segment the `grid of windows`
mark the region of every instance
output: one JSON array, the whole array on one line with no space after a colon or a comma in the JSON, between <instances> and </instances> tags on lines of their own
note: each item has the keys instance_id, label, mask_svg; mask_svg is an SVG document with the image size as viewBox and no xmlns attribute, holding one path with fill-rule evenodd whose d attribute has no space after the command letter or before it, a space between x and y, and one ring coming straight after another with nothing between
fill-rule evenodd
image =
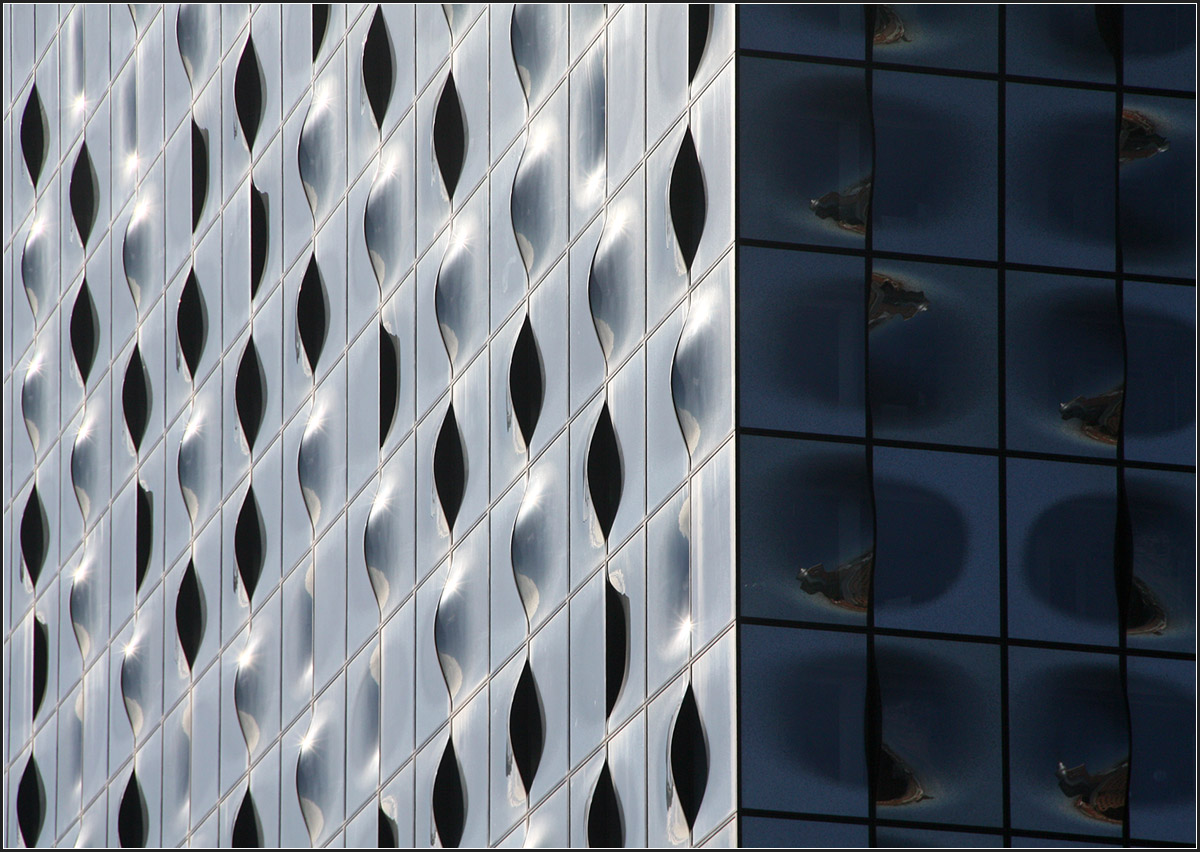
<instances>
[{"instance_id":1,"label":"grid of windows","mask_svg":"<svg viewBox=\"0 0 1200 852\"><path fill-rule=\"evenodd\" d=\"M729 845L735 839L733 525L733 16L731 7L612 5L4 5L3 768L5 845Z\"/></svg>"},{"instance_id":2,"label":"grid of windows","mask_svg":"<svg viewBox=\"0 0 1200 852\"><path fill-rule=\"evenodd\" d=\"M1194 843L1195 572L1194 7L755 6L739 8L738 93L739 828L743 845L807 846Z\"/></svg>"}]
</instances>

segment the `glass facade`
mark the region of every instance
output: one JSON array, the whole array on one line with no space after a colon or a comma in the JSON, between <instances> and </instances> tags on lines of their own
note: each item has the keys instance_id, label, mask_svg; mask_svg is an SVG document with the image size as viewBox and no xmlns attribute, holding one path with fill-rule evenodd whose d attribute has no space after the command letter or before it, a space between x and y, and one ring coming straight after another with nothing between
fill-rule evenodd
<instances>
[{"instance_id":1,"label":"glass facade","mask_svg":"<svg viewBox=\"0 0 1200 852\"><path fill-rule=\"evenodd\" d=\"M740 840L745 846L962 846L1195 843L1195 140L1194 6L898 6L741 6L738 30L738 441Z\"/></svg>"},{"instance_id":2,"label":"glass facade","mask_svg":"<svg viewBox=\"0 0 1200 852\"><path fill-rule=\"evenodd\" d=\"M4 838L7 845L729 845L736 840L733 498L733 196L734 15L731 7L397 5L369 6L4 6Z\"/></svg>"}]
</instances>

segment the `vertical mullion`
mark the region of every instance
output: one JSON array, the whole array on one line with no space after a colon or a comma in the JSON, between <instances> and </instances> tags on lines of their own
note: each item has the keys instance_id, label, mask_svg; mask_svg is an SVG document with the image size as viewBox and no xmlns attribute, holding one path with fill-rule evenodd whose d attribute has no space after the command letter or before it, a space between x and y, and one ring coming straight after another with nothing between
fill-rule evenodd
<instances>
[{"instance_id":1,"label":"vertical mullion","mask_svg":"<svg viewBox=\"0 0 1200 852\"><path fill-rule=\"evenodd\" d=\"M1010 771L1008 615L1007 477L1006 394L1006 84L1006 5L998 8L998 50L999 76L997 98L997 335L998 366L997 385L998 471L998 541L1000 668L1000 685L1002 808L1005 847L1012 846Z\"/></svg>"},{"instance_id":2,"label":"vertical mullion","mask_svg":"<svg viewBox=\"0 0 1200 852\"><path fill-rule=\"evenodd\" d=\"M866 711L865 715L868 801L868 843L871 848L878 846L876 793L879 757L882 740L882 709L875 648L875 598L877 555L877 527L873 461L873 425L870 388L870 356L869 329L872 271L874 193L877 176L875 172L875 131L873 107L873 53L876 7L867 4L864 8L864 25L865 47L864 79L871 163L869 193L864 236L864 289L863 296L864 396L865 462L871 521L871 556L866 617Z\"/></svg>"},{"instance_id":3,"label":"vertical mullion","mask_svg":"<svg viewBox=\"0 0 1200 852\"><path fill-rule=\"evenodd\" d=\"M1122 364L1122 399L1116 449L1116 491L1117 505L1114 550L1114 573L1118 618L1119 676L1126 715L1128 748L1126 797L1121 836L1123 847L1131 846L1131 805L1133 750L1132 715L1129 697L1127 639L1127 621L1132 582L1132 553L1131 524L1125 478L1125 424L1124 397L1127 393L1128 367L1127 338L1124 319L1124 265L1121 228L1120 153L1120 139L1124 98L1124 6L1113 6L1115 39L1113 45L1116 92L1116 116L1114 131L1114 207L1115 295Z\"/></svg>"}]
</instances>

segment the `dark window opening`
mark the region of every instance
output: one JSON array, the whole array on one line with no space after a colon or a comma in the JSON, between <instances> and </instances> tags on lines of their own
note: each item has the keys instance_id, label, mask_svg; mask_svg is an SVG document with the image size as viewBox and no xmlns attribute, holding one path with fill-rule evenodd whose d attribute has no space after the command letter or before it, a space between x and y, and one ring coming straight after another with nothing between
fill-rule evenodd
<instances>
[{"instance_id":1,"label":"dark window opening","mask_svg":"<svg viewBox=\"0 0 1200 852\"><path fill-rule=\"evenodd\" d=\"M248 491L239 514L235 529L235 560L248 600L252 598L261 574L264 560L264 550L265 530L252 485Z\"/></svg>"},{"instance_id":2,"label":"dark window opening","mask_svg":"<svg viewBox=\"0 0 1200 852\"><path fill-rule=\"evenodd\" d=\"M377 6L373 20L366 37L362 62L362 72L368 100L377 126L381 128L392 93L394 82L392 47L381 7Z\"/></svg>"},{"instance_id":3,"label":"dark window opening","mask_svg":"<svg viewBox=\"0 0 1200 852\"><path fill-rule=\"evenodd\" d=\"M439 100L434 119L434 152L448 197L453 198L465 159L466 139L466 128L461 106L452 73L447 78Z\"/></svg>"},{"instance_id":4,"label":"dark window opening","mask_svg":"<svg viewBox=\"0 0 1200 852\"><path fill-rule=\"evenodd\" d=\"M627 675L629 650L628 625L629 598L622 594L606 578L606 619L605 641L606 663L606 716L610 716L621 693Z\"/></svg>"},{"instance_id":5,"label":"dark window opening","mask_svg":"<svg viewBox=\"0 0 1200 852\"><path fill-rule=\"evenodd\" d=\"M448 740L444 753L435 776L432 793L432 809L435 826L439 840L444 848L458 848L465 826L465 816L466 804L462 778L452 740Z\"/></svg>"},{"instance_id":6,"label":"dark window opening","mask_svg":"<svg viewBox=\"0 0 1200 852\"><path fill-rule=\"evenodd\" d=\"M380 423L379 442L382 447L394 421L397 410L399 391L399 343L395 336L391 335L381 322L379 328L380 350L380 371L379 375L380 391Z\"/></svg>"},{"instance_id":7,"label":"dark window opening","mask_svg":"<svg viewBox=\"0 0 1200 852\"><path fill-rule=\"evenodd\" d=\"M122 405L125 422L135 450L139 449L149 422L149 398L150 392L147 374L140 352L140 346L136 344L128 363L122 387Z\"/></svg>"},{"instance_id":8,"label":"dark window opening","mask_svg":"<svg viewBox=\"0 0 1200 852\"><path fill-rule=\"evenodd\" d=\"M326 339L328 320L328 303L322 279L314 257L310 261L301 284L297 302L297 321L301 342L310 372L315 374L318 361Z\"/></svg>"},{"instance_id":9,"label":"dark window opening","mask_svg":"<svg viewBox=\"0 0 1200 852\"><path fill-rule=\"evenodd\" d=\"M434 480L439 500L449 528L452 530L463 499L465 490L466 470L463 446L452 403L444 419L435 447L434 458Z\"/></svg>"},{"instance_id":10,"label":"dark window opening","mask_svg":"<svg viewBox=\"0 0 1200 852\"><path fill-rule=\"evenodd\" d=\"M207 197L209 174L207 134L192 120L192 227L194 232L199 223Z\"/></svg>"},{"instance_id":11,"label":"dark window opening","mask_svg":"<svg viewBox=\"0 0 1200 852\"><path fill-rule=\"evenodd\" d=\"M70 202L73 218L82 243L85 248L97 217L99 198L99 189L96 175L86 142L84 142L77 156L72 173L69 190Z\"/></svg>"},{"instance_id":12,"label":"dark window opening","mask_svg":"<svg viewBox=\"0 0 1200 852\"><path fill-rule=\"evenodd\" d=\"M543 366L541 356L527 315L519 333L513 351L509 374L509 391L514 414L523 441L528 448L538 421L544 398Z\"/></svg>"},{"instance_id":13,"label":"dark window opening","mask_svg":"<svg viewBox=\"0 0 1200 852\"><path fill-rule=\"evenodd\" d=\"M135 770L131 775L121 800L118 816L118 838L122 848L145 848L148 838L149 821L146 803L138 782Z\"/></svg>"},{"instance_id":14,"label":"dark window opening","mask_svg":"<svg viewBox=\"0 0 1200 852\"><path fill-rule=\"evenodd\" d=\"M21 122L21 142L23 155L32 183L36 186L46 159L48 134L48 124L43 106L36 85L34 85L27 100Z\"/></svg>"},{"instance_id":15,"label":"dark window opening","mask_svg":"<svg viewBox=\"0 0 1200 852\"><path fill-rule=\"evenodd\" d=\"M266 385L260 360L252 336L248 342L239 365L235 385L235 402L239 420L249 449L252 450L260 430L264 414Z\"/></svg>"},{"instance_id":16,"label":"dark window opening","mask_svg":"<svg viewBox=\"0 0 1200 852\"><path fill-rule=\"evenodd\" d=\"M607 540L619 506L623 485L623 476L621 456L607 403L604 404L594 430L587 458L587 474L588 486L593 505L603 536Z\"/></svg>"},{"instance_id":17,"label":"dark window opening","mask_svg":"<svg viewBox=\"0 0 1200 852\"><path fill-rule=\"evenodd\" d=\"M23 514L20 533L22 553L26 571L32 584L36 586L48 550L49 534L47 518L35 484L31 491Z\"/></svg>"},{"instance_id":18,"label":"dark window opening","mask_svg":"<svg viewBox=\"0 0 1200 852\"><path fill-rule=\"evenodd\" d=\"M588 811L587 824L588 845L592 848L618 848L624 846L623 820L619 803L607 761L606 761L595 786Z\"/></svg>"},{"instance_id":19,"label":"dark window opening","mask_svg":"<svg viewBox=\"0 0 1200 852\"><path fill-rule=\"evenodd\" d=\"M252 150L260 126L263 113L264 89L262 74L252 38L248 38L247 42L240 58L235 78L235 88L234 93L236 110L247 148Z\"/></svg>"},{"instance_id":20,"label":"dark window opening","mask_svg":"<svg viewBox=\"0 0 1200 852\"><path fill-rule=\"evenodd\" d=\"M190 376L194 382L206 341L207 331L207 312L204 299L193 269L189 274L181 294L177 314L177 330L180 349Z\"/></svg>"},{"instance_id":21,"label":"dark window opening","mask_svg":"<svg viewBox=\"0 0 1200 852\"><path fill-rule=\"evenodd\" d=\"M177 598L175 611L177 632L189 669L192 668L204 637L206 618L206 608L199 580L192 561L189 561L181 582Z\"/></svg>"},{"instance_id":22,"label":"dark window opening","mask_svg":"<svg viewBox=\"0 0 1200 852\"><path fill-rule=\"evenodd\" d=\"M671 178L670 189L670 207L673 226L686 267L690 270L703 232L706 216L706 195L703 177L690 127L686 132L677 155Z\"/></svg>"},{"instance_id":23,"label":"dark window opening","mask_svg":"<svg viewBox=\"0 0 1200 852\"><path fill-rule=\"evenodd\" d=\"M75 300L70 323L70 336L73 355L83 383L86 385L96 358L99 342L99 323L97 314L87 281L85 278Z\"/></svg>"},{"instance_id":24,"label":"dark window opening","mask_svg":"<svg viewBox=\"0 0 1200 852\"><path fill-rule=\"evenodd\" d=\"M544 714L540 697L529 661L526 661L514 693L509 716L509 733L513 756L525 791L528 796L544 750Z\"/></svg>"}]
</instances>

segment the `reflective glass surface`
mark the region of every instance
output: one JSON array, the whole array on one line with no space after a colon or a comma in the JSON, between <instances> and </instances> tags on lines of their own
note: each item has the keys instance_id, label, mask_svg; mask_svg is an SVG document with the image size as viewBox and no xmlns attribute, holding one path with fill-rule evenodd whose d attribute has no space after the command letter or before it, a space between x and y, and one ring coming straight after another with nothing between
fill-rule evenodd
<instances>
[{"instance_id":1,"label":"reflective glass surface","mask_svg":"<svg viewBox=\"0 0 1200 852\"><path fill-rule=\"evenodd\" d=\"M734 12L731 6L323 5L6 6L3 13L4 775L6 845L715 845L736 844L733 367Z\"/></svg>"}]
</instances>

